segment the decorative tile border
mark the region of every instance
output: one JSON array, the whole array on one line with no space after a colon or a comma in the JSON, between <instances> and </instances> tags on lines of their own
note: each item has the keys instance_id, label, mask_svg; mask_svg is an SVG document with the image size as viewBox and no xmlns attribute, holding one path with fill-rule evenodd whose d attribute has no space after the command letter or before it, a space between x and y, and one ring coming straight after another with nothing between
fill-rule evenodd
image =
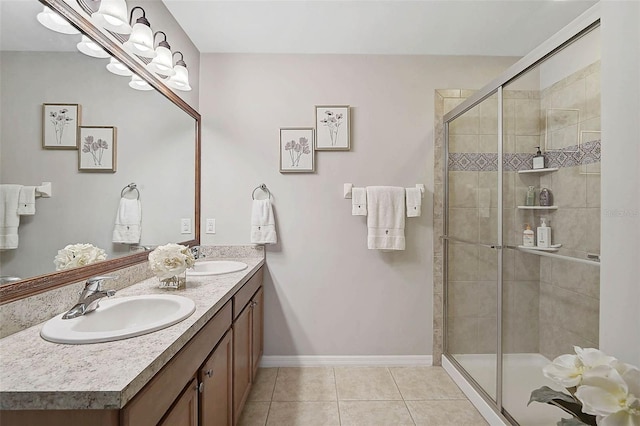
<instances>
[{"instance_id":1,"label":"decorative tile border","mask_svg":"<svg viewBox=\"0 0 640 426\"><path fill-rule=\"evenodd\" d=\"M554 167L560 168L577 166L596 163L600 162L601 156L601 140L595 140L579 145L570 146L559 150L549 151L545 153L545 159L546 167ZM450 153L448 160L448 165L449 171L497 171L498 157L497 153ZM507 153L503 155L502 165L504 171L511 171L526 170L531 168L533 154L511 153Z\"/></svg>"}]
</instances>

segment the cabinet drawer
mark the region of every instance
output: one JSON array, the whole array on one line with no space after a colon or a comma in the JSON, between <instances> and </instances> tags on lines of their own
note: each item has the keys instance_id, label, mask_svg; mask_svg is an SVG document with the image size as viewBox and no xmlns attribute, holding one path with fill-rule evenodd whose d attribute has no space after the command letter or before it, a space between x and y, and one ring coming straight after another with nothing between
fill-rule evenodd
<instances>
[{"instance_id":1,"label":"cabinet drawer","mask_svg":"<svg viewBox=\"0 0 640 426\"><path fill-rule=\"evenodd\" d=\"M234 311L234 320L238 317L244 308L261 285L263 278L263 267L261 267L242 287L233 297Z\"/></svg>"},{"instance_id":2,"label":"cabinet drawer","mask_svg":"<svg viewBox=\"0 0 640 426\"><path fill-rule=\"evenodd\" d=\"M122 411L122 426L135 426L156 425L178 397L188 382L198 370L216 344L224 335L231 325L232 319L232 307L229 301L174 357L137 395L133 400L126 405Z\"/></svg>"}]
</instances>

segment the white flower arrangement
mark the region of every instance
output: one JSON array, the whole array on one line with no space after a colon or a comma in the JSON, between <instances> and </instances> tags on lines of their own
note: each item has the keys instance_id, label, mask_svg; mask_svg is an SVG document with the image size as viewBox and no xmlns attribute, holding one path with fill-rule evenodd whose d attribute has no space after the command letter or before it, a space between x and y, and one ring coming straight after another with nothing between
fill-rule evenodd
<instances>
[{"instance_id":1,"label":"white flower arrangement","mask_svg":"<svg viewBox=\"0 0 640 426\"><path fill-rule=\"evenodd\" d=\"M562 419L556 425L563 426L585 425L600 426L640 426L640 371L637 367L624 363L593 348L581 348L574 345L575 355L567 354L559 356L550 364L543 368L544 375L567 390L569 394L557 391L545 386L533 391L529 403L534 401L555 405L573 416L573 419Z\"/></svg>"},{"instance_id":2,"label":"white flower arrangement","mask_svg":"<svg viewBox=\"0 0 640 426\"><path fill-rule=\"evenodd\" d=\"M150 253L148 257L151 270L153 271L160 280L168 279L181 274L189 268L193 267L195 263L195 259L189 247L173 243L169 243L158 247Z\"/></svg>"},{"instance_id":3,"label":"white flower arrangement","mask_svg":"<svg viewBox=\"0 0 640 426\"><path fill-rule=\"evenodd\" d=\"M76 267L83 266L100 261L106 260L107 257L105 251L90 244L77 243L77 244L68 245L59 251L53 260L57 271L64 270Z\"/></svg>"}]
</instances>

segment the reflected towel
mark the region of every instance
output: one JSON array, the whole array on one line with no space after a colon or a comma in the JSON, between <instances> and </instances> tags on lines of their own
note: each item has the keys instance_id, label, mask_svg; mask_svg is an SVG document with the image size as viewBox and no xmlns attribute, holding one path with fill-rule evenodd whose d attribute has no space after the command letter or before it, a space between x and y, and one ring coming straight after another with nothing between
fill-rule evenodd
<instances>
[{"instance_id":1,"label":"reflected towel","mask_svg":"<svg viewBox=\"0 0 640 426\"><path fill-rule=\"evenodd\" d=\"M352 188L352 215L367 216L367 205L366 188Z\"/></svg>"},{"instance_id":2,"label":"reflected towel","mask_svg":"<svg viewBox=\"0 0 640 426\"><path fill-rule=\"evenodd\" d=\"M421 216L421 211L422 193L419 188L405 188L406 196L406 205L407 217L417 217Z\"/></svg>"},{"instance_id":3,"label":"reflected towel","mask_svg":"<svg viewBox=\"0 0 640 426\"><path fill-rule=\"evenodd\" d=\"M251 243L256 244L277 244L277 238L275 226L275 220L270 199L265 199L263 200L253 200L251 220Z\"/></svg>"},{"instance_id":4,"label":"reflected towel","mask_svg":"<svg viewBox=\"0 0 640 426\"><path fill-rule=\"evenodd\" d=\"M368 249L395 250L405 250L405 238L404 234L405 220L405 192L404 188L398 187L367 187L367 204L368 216L367 220L368 234Z\"/></svg>"},{"instance_id":5,"label":"reflected towel","mask_svg":"<svg viewBox=\"0 0 640 426\"><path fill-rule=\"evenodd\" d=\"M22 185L2 184L0 187L0 249L14 249L18 248L19 239L18 236L18 228L20 220L18 213L18 202Z\"/></svg>"},{"instance_id":6,"label":"reflected towel","mask_svg":"<svg viewBox=\"0 0 640 426\"><path fill-rule=\"evenodd\" d=\"M137 244L140 242L141 232L141 205L140 200L136 199L121 198L120 201L116 217L112 241L114 243Z\"/></svg>"},{"instance_id":7,"label":"reflected towel","mask_svg":"<svg viewBox=\"0 0 640 426\"><path fill-rule=\"evenodd\" d=\"M36 211L35 209L36 187L34 186L23 186L20 191L18 203L18 211L17 209L19 215L34 215Z\"/></svg>"}]
</instances>

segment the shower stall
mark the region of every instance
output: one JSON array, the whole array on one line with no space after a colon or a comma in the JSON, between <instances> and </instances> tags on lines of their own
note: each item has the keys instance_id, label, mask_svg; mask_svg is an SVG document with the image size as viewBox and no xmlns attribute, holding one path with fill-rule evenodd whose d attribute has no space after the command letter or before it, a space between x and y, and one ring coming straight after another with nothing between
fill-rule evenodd
<instances>
[{"instance_id":1,"label":"shower stall","mask_svg":"<svg viewBox=\"0 0 640 426\"><path fill-rule=\"evenodd\" d=\"M527 425L555 425L565 413L557 408L537 403L527 406L531 391L544 385L556 387L542 375L542 368L558 355L573 352L573 346L598 347L599 331L600 141L600 53L598 18L587 13L574 27L573 34L561 33L525 58L488 86L476 92L465 90L443 90L436 98L437 107L442 113L442 186L442 221L441 251L443 363L457 372L495 413L513 424ZM550 247L525 247L522 234L527 225L535 232L543 217L551 229ZM532 169L532 161L539 148L544 154L544 169ZM527 200L527 191L535 191L533 203ZM552 197L539 196L544 187Z\"/></svg>"}]
</instances>

